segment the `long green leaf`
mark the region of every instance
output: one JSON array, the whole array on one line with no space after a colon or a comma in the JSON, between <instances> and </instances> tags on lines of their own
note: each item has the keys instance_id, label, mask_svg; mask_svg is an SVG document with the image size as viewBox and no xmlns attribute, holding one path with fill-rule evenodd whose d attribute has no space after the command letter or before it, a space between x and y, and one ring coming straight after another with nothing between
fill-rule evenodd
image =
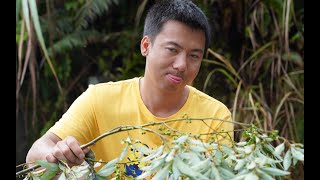
<instances>
[{"instance_id":1,"label":"long green leaf","mask_svg":"<svg viewBox=\"0 0 320 180\"><path fill-rule=\"evenodd\" d=\"M239 72L250 62L252 61L250 60L253 60L262 52L271 45L272 45L272 42L270 42L266 44L253 53L241 66L238 71Z\"/></svg>"},{"instance_id":2,"label":"long green leaf","mask_svg":"<svg viewBox=\"0 0 320 180\"><path fill-rule=\"evenodd\" d=\"M57 82L58 87L61 93L62 93L62 89L61 85L51 61L49 56L48 55L44 40L41 29L39 19L36 2L35 0L29 0L29 2L30 10L34 27L36 32L37 38L44 53L46 60L47 60L50 67L55 78Z\"/></svg>"},{"instance_id":3,"label":"long green leaf","mask_svg":"<svg viewBox=\"0 0 320 180\"><path fill-rule=\"evenodd\" d=\"M49 169L52 170L57 170L59 169L59 165L55 163L51 163L44 160L37 160L35 161L36 163L37 164L49 170Z\"/></svg>"},{"instance_id":4,"label":"long green leaf","mask_svg":"<svg viewBox=\"0 0 320 180\"><path fill-rule=\"evenodd\" d=\"M236 88L238 84L237 83L233 77L225 70L221 68L216 68L218 69L213 69L207 76L204 84L203 91L205 91L208 85L210 79L213 74L217 72L220 72L226 76L235 86Z\"/></svg>"},{"instance_id":5,"label":"long green leaf","mask_svg":"<svg viewBox=\"0 0 320 180\"><path fill-rule=\"evenodd\" d=\"M97 175L104 176L104 177L108 176L115 171L116 168L115 165L119 160L119 158L116 158L110 161L105 165L98 171Z\"/></svg>"},{"instance_id":6,"label":"long green leaf","mask_svg":"<svg viewBox=\"0 0 320 180\"><path fill-rule=\"evenodd\" d=\"M155 180L162 180L166 178L164 177L167 177L169 170L169 168L171 164L167 164L166 166L159 170L156 174L152 179Z\"/></svg>"},{"instance_id":7,"label":"long green leaf","mask_svg":"<svg viewBox=\"0 0 320 180\"><path fill-rule=\"evenodd\" d=\"M22 8L24 20L26 24L26 26L29 36L31 36L30 23L29 8L27 1L28 0L22 0Z\"/></svg>"},{"instance_id":8,"label":"long green leaf","mask_svg":"<svg viewBox=\"0 0 320 180\"><path fill-rule=\"evenodd\" d=\"M292 151L288 150L285 155L284 157L283 164L284 170L288 170L292 163L292 159L291 152Z\"/></svg>"},{"instance_id":9,"label":"long green leaf","mask_svg":"<svg viewBox=\"0 0 320 180\"><path fill-rule=\"evenodd\" d=\"M290 172L281 170L276 168L266 167L262 167L261 170L263 170L263 171L268 173L269 174L273 175L274 176L285 176L290 174Z\"/></svg>"},{"instance_id":10,"label":"long green leaf","mask_svg":"<svg viewBox=\"0 0 320 180\"><path fill-rule=\"evenodd\" d=\"M273 119L278 122L279 121L281 120L277 120L278 115L282 106L286 100L291 94L291 92L286 93L285 95L281 100L278 106L277 106L275 114ZM276 122L275 124L277 124Z\"/></svg>"},{"instance_id":11,"label":"long green leaf","mask_svg":"<svg viewBox=\"0 0 320 180\"><path fill-rule=\"evenodd\" d=\"M45 168L46 168L46 172L42 175L40 179L43 180L51 179L52 177L56 176L56 175L59 170L59 165L55 163L50 163L44 160L36 160L36 163Z\"/></svg>"},{"instance_id":12,"label":"long green leaf","mask_svg":"<svg viewBox=\"0 0 320 180\"><path fill-rule=\"evenodd\" d=\"M223 67L224 67L228 70L240 80L241 80L240 76L239 75L236 71L232 65L229 60L228 60L224 57L216 52L209 48L208 51L210 53L214 56L224 64Z\"/></svg>"},{"instance_id":13,"label":"long green leaf","mask_svg":"<svg viewBox=\"0 0 320 180\"><path fill-rule=\"evenodd\" d=\"M292 155L292 157L298 160L303 161L304 161L304 154L301 152L297 150L293 147L290 148Z\"/></svg>"}]
</instances>

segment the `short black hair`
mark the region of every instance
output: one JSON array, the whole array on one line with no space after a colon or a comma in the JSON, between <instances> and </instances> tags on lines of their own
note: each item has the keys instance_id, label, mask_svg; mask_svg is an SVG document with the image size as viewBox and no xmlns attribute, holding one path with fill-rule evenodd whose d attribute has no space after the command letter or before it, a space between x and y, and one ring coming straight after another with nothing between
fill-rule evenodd
<instances>
[{"instance_id":1,"label":"short black hair","mask_svg":"<svg viewBox=\"0 0 320 180\"><path fill-rule=\"evenodd\" d=\"M205 42L205 52L210 44L211 38L211 29L210 25L206 16L201 9L194 4L191 0L162 0L152 6L147 13L145 21L144 28L143 36L147 36L153 41L157 34L162 31L163 24L170 20L174 20L179 21L194 29L198 30L202 30L205 34L206 41Z\"/></svg>"}]
</instances>

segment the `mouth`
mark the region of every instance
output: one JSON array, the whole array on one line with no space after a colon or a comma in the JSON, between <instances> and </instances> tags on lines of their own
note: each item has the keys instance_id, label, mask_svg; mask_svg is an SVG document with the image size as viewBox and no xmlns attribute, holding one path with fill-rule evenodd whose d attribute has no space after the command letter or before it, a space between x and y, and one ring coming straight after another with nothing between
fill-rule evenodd
<instances>
[{"instance_id":1,"label":"mouth","mask_svg":"<svg viewBox=\"0 0 320 180\"><path fill-rule=\"evenodd\" d=\"M181 83L183 79L180 77L175 75L169 74L167 74L167 78L172 82L175 84L180 84Z\"/></svg>"}]
</instances>

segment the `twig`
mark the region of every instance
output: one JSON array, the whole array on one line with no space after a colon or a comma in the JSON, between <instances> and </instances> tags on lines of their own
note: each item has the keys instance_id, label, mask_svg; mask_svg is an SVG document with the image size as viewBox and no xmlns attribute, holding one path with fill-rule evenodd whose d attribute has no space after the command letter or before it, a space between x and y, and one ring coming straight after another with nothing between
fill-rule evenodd
<instances>
[{"instance_id":1,"label":"twig","mask_svg":"<svg viewBox=\"0 0 320 180\"><path fill-rule=\"evenodd\" d=\"M158 133L154 131L147 128L144 128L140 126L128 126L130 125L122 127L124 126L122 126L117 128L115 128L109 131L108 132L101 135L96 138L88 143L80 146L82 148L80 149L85 149L85 148L90 146L94 144L101 139L107 136L120 132L124 131L128 131L136 129L140 129L157 134L162 140L162 141L166 141L167 140L165 137ZM35 166L22 170L16 173L16 177L18 177L22 175L26 174L29 172L41 167L40 165L35 165Z\"/></svg>"},{"instance_id":2,"label":"twig","mask_svg":"<svg viewBox=\"0 0 320 180\"><path fill-rule=\"evenodd\" d=\"M216 120L229 123L238 124L244 126L250 126L250 125L243 123L235 122L221 119L215 118L191 118L187 117L183 118L180 118L163 121L157 122L153 122L145 124L138 126L127 125L114 128L107 132L99 136L88 143L80 146L82 150L94 144L101 139L107 136L120 132L133 130L138 129L140 129L157 134L163 141L166 141L166 138L160 134L152 130L146 128L144 127L159 125L163 124L166 125L166 124L171 122L187 120L192 121L200 121L204 122L204 120ZM41 167L40 165L35 165L35 166L22 170L16 173L16 177L26 174L29 172Z\"/></svg>"}]
</instances>

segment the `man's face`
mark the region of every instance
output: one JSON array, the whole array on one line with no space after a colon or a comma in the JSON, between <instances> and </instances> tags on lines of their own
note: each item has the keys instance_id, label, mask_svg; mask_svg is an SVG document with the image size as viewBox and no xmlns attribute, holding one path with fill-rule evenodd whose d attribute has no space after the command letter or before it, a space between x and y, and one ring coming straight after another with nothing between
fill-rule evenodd
<instances>
[{"instance_id":1,"label":"man's face","mask_svg":"<svg viewBox=\"0 0 320 180\"><path fill-rule=\"evenodd\" d=\"M180 90L184 89L185 85L190 84L195 78L199 71L204 52L205 42L205 35L203 31L193 29L178 21L168 21L163 26L162 30L155 38L153 44L148 37L143 37L141 44L141 51L145 50L147 52L146 57L146 65L145 78L158 88L171 91Z\"/></svg>"}]
</instances>

